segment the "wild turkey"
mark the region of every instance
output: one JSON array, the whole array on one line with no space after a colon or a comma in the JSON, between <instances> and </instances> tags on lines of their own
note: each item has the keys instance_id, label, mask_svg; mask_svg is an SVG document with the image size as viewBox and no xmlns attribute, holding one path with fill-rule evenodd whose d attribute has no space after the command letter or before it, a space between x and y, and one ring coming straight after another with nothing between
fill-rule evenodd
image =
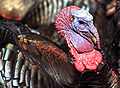
<instances>
[{"instance_id":1,"label":"wild turkey","mask_svg":"<svg viewBox=\"0 0 120 88\"><path fill-rule=\"evenodd\" d=\"M35 65L38 70L36 71L40 70L41 74L39 75L40 77L36 78L36 80L32 82L33 84L37 83L38 85L41 83L43 88L77 88L82 87L86 88L90 87L95 88L101 88L118 87L118 84L117 77L112 70L106 60L102 56L100 49L99 36L97 32L97 30L93 24L93 17L86 11L80 8L74 6L70 6L68 7L63 9L57 14L55 24L57 29L61 36L63 36L67 43L69 48L70 53L68 54L61 49L58 45L44 37L44 36L32 33L30 30L23 25L17 22L7 21L6 20L0 21L0 27L1 37L0 42L2 47L8 43L12 43L16 48L22 52L24 62L28 60L31 64ZM8 76L10 77L6 78L11 80L4 83L5 87L9 81L11 85L11 87L14 87L13 83L14 77L12 76ZM14 70L15 70L14 66L16 66L15 62L13 65L13 69L12 71L8 70L13 74L15 73ZM6 65L2 65L3 67L0 73L4 72L7 67L4 66ZM5 80L6 75L2 73L2 80ZM24 83L24 85L29 87L32 86L25 83ZM18 76L17 80L22 80ZM23 63L23 65L19 65L22 67L25 64ZM28 69L24 69L25 72ZM3 62L5 62L4 59L3 58ZM6 60L10 60L9 58ZM14 61L18 61L16 60L14 59ZM96 45L93 44L95 43Z\"/></svg>"}]
</instances>

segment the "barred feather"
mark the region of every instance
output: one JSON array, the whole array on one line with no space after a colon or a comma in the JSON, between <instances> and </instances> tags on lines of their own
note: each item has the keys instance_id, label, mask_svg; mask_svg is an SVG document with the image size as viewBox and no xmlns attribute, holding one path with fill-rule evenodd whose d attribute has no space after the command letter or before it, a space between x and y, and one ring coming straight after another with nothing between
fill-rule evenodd
<instances>
[{"instance_id":1,"label":"barred feather","mask_svg":"<svg viewBox=\"0 0 120 88\"><path fill-rule=\"evenodd\" d=\"M49 85L50 85L52 86L48 88L60 88L58 87L62 88L58 85L51 85L52 84L56 83L50 78L49 77L45 72L44 74L44 71L37 68L37 66L32 63L30 63L27 59L25 60L22 54L18 49L17 51L17 47L11 44L9 44L4 48L2 50L2 54L0 59L0 63L3 63L1 64L0 65L0 83L5 87L10 88L19 87L23 87L40 88L42 87L46 88L48 84ZM51 84L49 83L48 79L51 80ZM8 57L6 60L6 56Z\"/></svg>"}]
</instances>

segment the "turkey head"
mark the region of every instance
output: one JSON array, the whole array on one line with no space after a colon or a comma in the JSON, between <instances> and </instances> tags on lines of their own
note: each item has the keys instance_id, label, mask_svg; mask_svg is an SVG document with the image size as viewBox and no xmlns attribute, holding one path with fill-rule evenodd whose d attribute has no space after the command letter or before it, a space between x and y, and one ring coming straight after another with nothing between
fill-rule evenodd
<instances>
[{"instance_id":1,"label":"turkey head","mask_svg":"<svg viewBox=\"0 0 120 88\"><path fill-rule=\"evenodd\" d=\"M91 70L96 70L97 66L102 62L102 54L93 47L96 45L97 45L97 48L100 49L100 46L99 35L96 28L93 23L93 16L88 12L78 7L73 6L69 6L69 7L62 9L56 16L55 24L59 34L65 39L70 49L69 51L73 57L75 61L74 64L77 70L81 72L83 72L85 68Z\"/></svg>"}]
</instances>

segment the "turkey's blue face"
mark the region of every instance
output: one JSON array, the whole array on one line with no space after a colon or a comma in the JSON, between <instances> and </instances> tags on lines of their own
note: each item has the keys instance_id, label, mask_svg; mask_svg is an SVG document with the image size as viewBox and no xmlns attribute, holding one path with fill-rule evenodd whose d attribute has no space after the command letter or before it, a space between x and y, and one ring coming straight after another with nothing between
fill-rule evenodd
<instances>
[{"instance_id":1,"label":"turkey's blue face","mask_svg":"<svg viewBox=\"0 0 120 88\"><path fill-rule=\"evenodd\" d=\"M91 15L86 11L82 9L80 10L73 11L71 14L73 16L71 17L72 21L72 26L74 30L80 32L78 31L83 32L89 32L89 28L92 24L93 26L93 19L92 15Z\"/></svg>"},{"instance_id":2,"label":"turkey's blue face","mask_svg":"<svg viewBox=\"0 0 120 88\"><path fill-rule=\"evenodd\" d=\"M78 52L81 52L92 51L94 46L93 41L96 45L97 42L98 46L99 49L99 36L96 28L93 23L93 16L89 13L86 11L82 9L80 10L76 10L71 13L71 15L72 15L70 20L72 21L71 26L72 29L74 33L73 34L75 33L75 35L71 37L75 38L75 40L71 40L71 42Z\"/></svg>"}]
</instances>

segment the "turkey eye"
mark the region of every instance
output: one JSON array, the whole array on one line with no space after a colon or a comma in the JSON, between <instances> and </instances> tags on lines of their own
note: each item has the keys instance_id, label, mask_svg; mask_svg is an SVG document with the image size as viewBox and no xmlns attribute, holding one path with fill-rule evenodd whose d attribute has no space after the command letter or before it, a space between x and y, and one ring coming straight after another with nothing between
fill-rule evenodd
<instances>
[{"instance_id":1,"label":"turkey eye","mask_svg":"<svg viewBox=\"0 0 120 88\"><path fill-rule=\"evenodd\" d=\"M80 24L84 24L86 22L80 21L79 22Z\"/></svg>"},{"instance_id":2,"label":"turkey eye","mask_svg":"<svg viewBox=\"0 0 120 88\"><path fill-rule=\"evenodd\" d=\"M72 22L74 21L74 17L73 15L70 19L71 23Z\"/></svg>"}]
</instances>

